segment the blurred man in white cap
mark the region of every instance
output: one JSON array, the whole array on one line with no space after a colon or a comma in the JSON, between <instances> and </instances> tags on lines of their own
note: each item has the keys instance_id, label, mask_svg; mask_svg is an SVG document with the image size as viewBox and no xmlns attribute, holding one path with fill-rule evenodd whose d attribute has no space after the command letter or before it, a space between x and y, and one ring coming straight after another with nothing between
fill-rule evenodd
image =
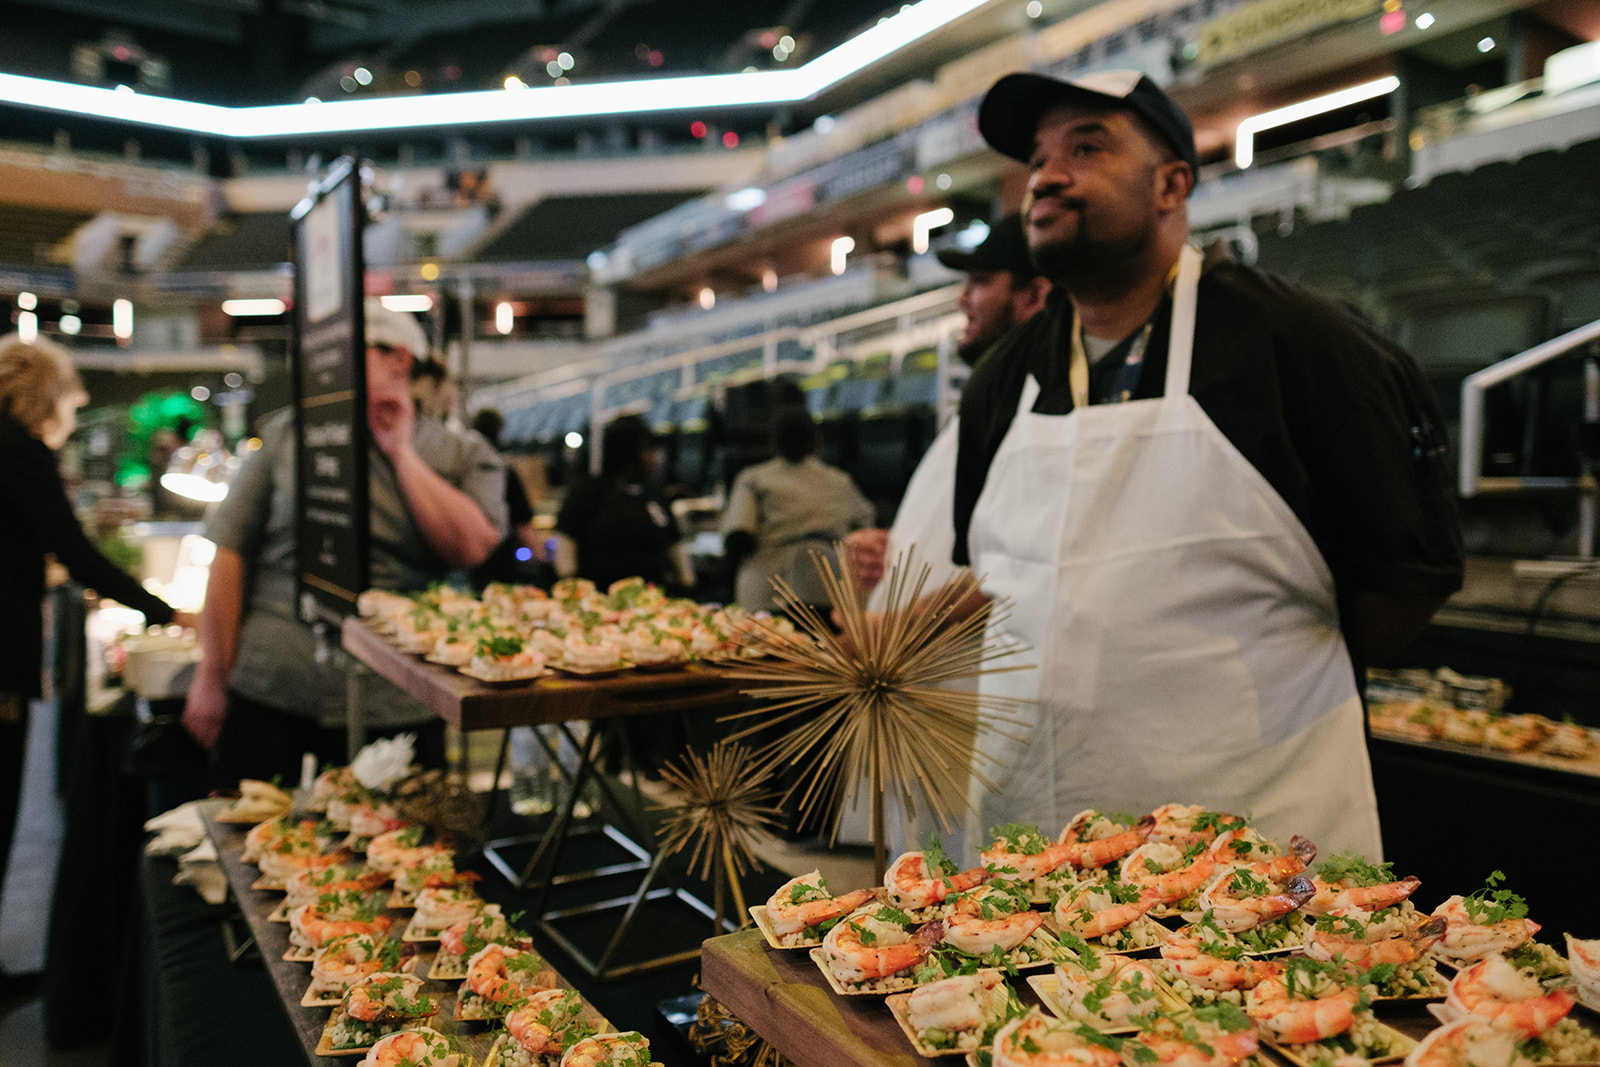
<instances>
[{"instance_id":1,"label":"blurred man in white cap","mask_svg":"<svg viewBox=\"0 0 1600 1067\"><path fill-rule=\"evenodd\" d=\"M298 619L295 556L296 453L291 409L269 416L261 431L263 447L249 457L207 525L206 536L218 546L209 577L202 629L203 656L190 688L183 718L187 730L211 753L215 783L293 773L306 750L329 762L344 762L345 674L338 649L319 648L315 634ZM371 582L378 588L419 589L453 571L480 565L501 541L506 523L503 468L495 451L477 434L455 430L434 419L417 419L409 387L413 359L427 355L426 337L413 315L388 310L374 297L364 303L369 444L369 509ZM442 721L386 682L368 675L367 721L376 735L408 728L419 732L418 757L426 765L443 765Z\"/></svg>"},{"instance_id":2,"label":"blurred man in white cap","mask_svg":"<svg viewBox=\"0 0 1600 1067\"><path fill-rule=\"evenodd\" d=\"M1000 792L973 789L983 828L1014 822L1040 825L1051 835L1087 806L1137 814L1172 801L1253 816L1268 837L1310 836L1326 852L1352 850L1379 858L1381 844L1358 690L1362 664L1402 649L1461 580L1463 556L1440 415L1429 385L1408 355L1345 307L1236 262L1209 264L1189 242L1187 207L1199 161L1188 116L1145 74L1111 70L1064 81L1030 73L1001 77L980 104L978 128L992 147L1030 166L1023 211L1032 260L1056 287L1045 311L1007 336L977 367L962 396L955 484L955 558L982 578L982 595L1011 602L1004 634L1027 646L1035 669L984 677L983 691L1027 700L1028 727L978 738Z\"/></svg>"}]
</instances>

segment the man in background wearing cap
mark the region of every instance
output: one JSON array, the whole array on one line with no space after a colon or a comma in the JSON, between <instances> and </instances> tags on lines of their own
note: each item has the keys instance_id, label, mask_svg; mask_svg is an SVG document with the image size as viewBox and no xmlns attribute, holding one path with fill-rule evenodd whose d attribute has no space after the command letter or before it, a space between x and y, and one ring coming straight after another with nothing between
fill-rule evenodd
<instances>
[{"instance_id":1,"label":"man in background wearing cap","mask_svg":"<svg viewBox=\"0 0 1600 1067\"><path fill-rule=\"evenodd\" d=\"M957 437L955 420L951 420L934 439L908 482L891 529L860 530L846 538L847 559L859 585L874 592L868 606L875 610L882 609L886 590L877 589L888 563L899 553L915 546L917 563L931 565L929 588L935 587L954 575L956 568L949 562L952 542L950 519ZM957 343L957 356L971 367L1003 337L1044 308L1051 282L1040 276L1030 259L1021 216L1011 213L996 223L984 240L972 250L944 249L936 254L944 266L967 273L958 303L967 320Z\"/></svg>"},{"instance_id":2,"label":"man in background wearing cap","mask_svg":"<svg viewBox=\"0 0 1600 1067\"><path fill-rule=\"evenodd\" d=\"M1378 858L1381 844L1358 689L1361 664L1403 648L1462 579L1462 547L1445 457L1443 422L1426 381L1406 353L1344 307L1235 262L1203 266L1189 239L1187 204L1199 164L1188 117L1147 76L1120 70L1066 82L1031 74L1012 74L995 83L980 106L979 128L991 146L1031 167L1023 214L1033 261L1057 286L1046 311L1012 333L978 365L962 397L954 508L955 562L971 565L986 595L1012 604L1005 628L1038 668L984 677L983 691L1027 700L1028 728L979 735L1000 793L973 788L981 828L1014 821L1059 828L1084 807L1138 813L1172 801L1253 816L1268 837L1310 836L1327 853L1350 849Z\"/></svg>"},{"instance_id":3,"label":"man in background wearing cap","mask_svg":"<svg viewBox=\"0 0 1600 1067\"><path fill-rule=\"evenodd\" d=\"M261 431L263 446L248 459L206 527L206 536L218 545L208 583L202 630L203 655L189 693L182 721L199 743L212 752L214 782L231 785L240 778L294 773L303 752L313 751L325 762L344 762L345 674L337 649L325 649L297 615L295 508L296 484L293 412L287 409L268 418ZM414 316L388 310L375 298L365 302L371 581L378 588L419 589L455 570L481 564L500 542L505 524L504 473L497 455L479 435L451 429L438 419L418 419L409 388L412 361L427 352L426 339ZM383 680L367 674L367 722L376 734L419 728L418 758L425 765L443 765L442 721Z\"/></svg>"}]
</instances>

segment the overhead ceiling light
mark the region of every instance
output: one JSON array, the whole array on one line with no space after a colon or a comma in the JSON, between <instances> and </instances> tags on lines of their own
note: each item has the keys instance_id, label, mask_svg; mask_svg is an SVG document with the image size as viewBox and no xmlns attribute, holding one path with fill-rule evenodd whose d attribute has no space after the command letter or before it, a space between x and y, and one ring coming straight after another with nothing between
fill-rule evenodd
<instances>
[{"instance_id":1,"label":"overhead ceiling light","mask_svg":"<svg viewBox=\"0 0 1600 1067\"><path fill-rule=\"evenodd\" d=\"M438 126L580 118L596 115L786 104L804 101L983 5L987 0L922 0L797 69L553 86L512 93L496 90L435 95L363 98L309 106L298 104L233 108L0 73L0 102L220 137L276 138Z\"/></svg>"},{"instance_id":2,"label":"overhead ceiling light","mask_svg":"<svg viewBox=\"0 0 1600 1067\"><path fill-rule=\"evenodd\" d=\"M434 301L430 295L423 293L421 294L401 294L385 295L379 298L382 306L391 311L402 312L427 312L432 309Z\"/></svg>"},{"instance_id":3,"label":"overhead ceiling light","mask_svg":"<svg viewBox=\"0 0 1600 1067\"><path fill-rule=\"evenodd\" d=\"M948 224L954 220L954 211L948 206L916 215L912 223L912 251L917 254L927 253L929 246L929 235L932 230Z\"/></svg>"},{"instance_id":4,"label":"overhead ceiling light","mask_svg":"<svg viewBox=\"0 0 1600 1067\"><path fill-rule=\"evenodd\" d=\"M851 236L841 236L833 241L830 248L831 270L834 275L842 275L847 267L847 257L855 248L855 242Z\"/></svg>"},{"instance_id":5,"label":"overhead ceiling light","mask_svg":"<svg viewBox=\"0 0 1600 1067\"><path fill-rule=\"evenodd\" d=\"M1417 16L1414 23L1417 28L1425 30L1431 28L1435 23L1435 16L1430 12L1423 12Z\"/></svg>"},{"instance_id":6,"label":"overhead ceiling light","mask_svg":"<svg viewBox=\"0 0 1600 1067\"><path fill-rule=\"evenodd\" d=\"M1486 36L1477 42L1477 48L1480 53L1487 53L1493 50L1497 46L1494 37Z\"/></svg>"},{"instance_id":7,"label":"overhead ceiling light","mask_svg":"<svg viewBox=\"0 0 1600 1067\"><path fill-rule=\"evenodd\" d=\"M767 195L764 190L758 187L749 187L727 194L724 203L728 210L740 212L747 212L763 205L767 199Z\"/></svg>"},{"instance_id":8,"label":"overhead ceiling light","mask_svg":"<svg viewBox=\"0 0 1600 1067\"><path fill-rule=\"evenodd\" d=\"M1253 160L1253 144L1255 135L1261 132L1392 93L1400 86L1399 78L1388 76L1250 117L1242 121L1236 129L1235 163L1241 169L1249 167Z\"/></svg>"},{"instance_id":9,"label":"overhead ceiling light","mask_svg":"<svg viewBox=\"0 0 1600 1067\"><path fill-rule=\"evenodd\" d=\"M132 302L126 299L115 299L113 303L113 333L116 338L125 342L133 337L134 308Z\"/></svg>"},{"instance_id":10,"label":"overhead ceiling light","mask_svg":"<svg viewBox=\"0 0 1600 1067\"><path fill-rule=\"evenodd\" d=\"M260 316L273 316L281 314L286 310L286 302L275 298L254 298L250 299L232 299L223 301L221 307L224 313L233 317Z\"/></svg>"}]
</instances>

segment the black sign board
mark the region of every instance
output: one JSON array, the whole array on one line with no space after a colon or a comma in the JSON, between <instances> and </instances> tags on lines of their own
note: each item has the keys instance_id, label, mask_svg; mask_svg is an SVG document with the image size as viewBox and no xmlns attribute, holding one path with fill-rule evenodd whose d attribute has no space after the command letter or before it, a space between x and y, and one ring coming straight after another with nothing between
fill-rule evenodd
<instances>
[{"instance_id":1,"label":"black sign board","mask_svg":"<svg viewBox=\"0 0 1600 1067\"><path fill-rule=\"evenodd\" d=\"M292 211L295 270L294 342L292 349L298 478L296 500L300 616L305 622L336 622L355 611L358 596L369 584L368 468L361 231L364 218L358 167L347 157L335 161L326 179Z\"/></svg>"}]
</instances>

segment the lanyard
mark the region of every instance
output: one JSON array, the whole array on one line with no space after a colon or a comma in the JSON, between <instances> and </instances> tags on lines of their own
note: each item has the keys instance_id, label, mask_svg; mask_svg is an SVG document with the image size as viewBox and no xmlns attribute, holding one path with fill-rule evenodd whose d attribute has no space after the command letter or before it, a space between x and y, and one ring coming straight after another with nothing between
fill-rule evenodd
<instances>
[{"instance_id":1,"label":"lanyard","mask_svg":"<svg viewBox=\"0 0 1600 1067\"><path fill-rule=\"evenodd\" d=\"M1090 403L1090 365L1083 339L1081 319L1075 308L1070 337L1069 381L1075 410L1087 407ZM1128 400L1137 383L1144 355L1153 327L1151 322L1147 321L1125 356L1117 378L1114 403ZM1179 263L1175 262L1169 272L1167 283L1169 293L1178 272Z\"/></svg>"}]
</instances>

